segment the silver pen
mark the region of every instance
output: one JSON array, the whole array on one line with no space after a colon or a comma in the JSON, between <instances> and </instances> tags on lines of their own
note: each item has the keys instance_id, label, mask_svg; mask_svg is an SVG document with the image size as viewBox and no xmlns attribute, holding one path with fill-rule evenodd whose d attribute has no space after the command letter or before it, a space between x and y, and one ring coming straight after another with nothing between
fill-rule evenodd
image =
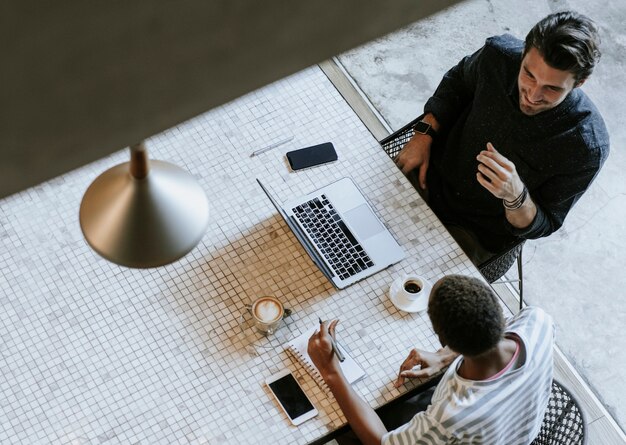
<instances>
[{"instance_id":1,"label":"silver pen","mask_svg":"<svg viewBox=\"0 0 626 445\"><path fill-rule=\"evenodd\" d=\"M336 354L338 359L341 363L345 361L345 357L342 352L341 352L335 339L332 335L330 335L331 339L331 341L334 353ZM322 322L321 318L317 317L321 326L323 322Z\"/></svg>"},{"instance_id":2,"label":"silver pen","mask_svg":"<svg viewBox=\"0 0 626 445\"><path fill-rule=\"evenodd\" d=\"M290 141L295 137L291 136L287 138L271 144L265 147L255 151L250 154L250 157L253 157L263 153L277 147Z\"/></svg>"}]
</instances>

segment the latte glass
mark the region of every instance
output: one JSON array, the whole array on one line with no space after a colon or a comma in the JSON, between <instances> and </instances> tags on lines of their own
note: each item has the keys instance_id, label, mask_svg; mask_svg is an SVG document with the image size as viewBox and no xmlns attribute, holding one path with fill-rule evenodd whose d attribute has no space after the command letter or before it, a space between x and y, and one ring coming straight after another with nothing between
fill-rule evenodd
<instances>
[{"instance_id":1,"label":"latte glass","mask_svg":"<svg viewBox=\"0 0 626 445\"><path fill-rule=\"evenodd\" d=\"M265 334L273 334L278 328L285 315L285 309L283 305L276 297L270 296L263 296L255 300L252 305L247 308L249 310L253 319L254 325L257 330Z\"/></svg>"}]
</instances>

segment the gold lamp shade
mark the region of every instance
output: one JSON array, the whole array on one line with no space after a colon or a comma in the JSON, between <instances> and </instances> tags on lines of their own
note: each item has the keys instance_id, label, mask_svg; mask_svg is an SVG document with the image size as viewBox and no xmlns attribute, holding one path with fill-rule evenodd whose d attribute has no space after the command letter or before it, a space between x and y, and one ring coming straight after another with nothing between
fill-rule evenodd
<instances>
[{"instance_id":1,"label":"gold lamp shade","mask_svg":"<svg viewBox=\"0 0 626 445\"><path fill-rule=\"evenodd\" d=\"M149 161L143 142L131 147L131 161L116 166L101 174L87 189L80 206L80 225L88 244L105 259L123 266L135 268L149 268L169 264L181 258L193 249L203 237L209 220L209 210L206 194L191 174L172 164L160 161Z\"/></svg>"}]
</instances>

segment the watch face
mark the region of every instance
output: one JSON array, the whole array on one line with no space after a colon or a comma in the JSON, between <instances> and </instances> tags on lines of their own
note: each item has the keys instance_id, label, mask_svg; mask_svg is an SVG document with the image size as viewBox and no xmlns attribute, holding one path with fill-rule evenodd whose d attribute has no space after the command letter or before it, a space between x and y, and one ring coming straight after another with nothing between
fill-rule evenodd
<instances>
[{"instance_id":1,"label":"watch face","mask_svg":"<svg viewBox=\"0 0 626 445\"><path fill-rule=\"evenodd\" d=\"M422 121L418 121L414 126L414 130L419 133L423 134L427 134L428 130L430 129L430 125Z\"/></svg>"}]
</instances>

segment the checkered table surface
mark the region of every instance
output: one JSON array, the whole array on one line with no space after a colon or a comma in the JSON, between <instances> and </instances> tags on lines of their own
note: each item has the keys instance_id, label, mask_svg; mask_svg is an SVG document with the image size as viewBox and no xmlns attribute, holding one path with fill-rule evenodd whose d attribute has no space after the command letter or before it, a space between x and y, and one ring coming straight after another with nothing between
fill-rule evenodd
<instances>
[{"instance_id":1,"label":"checkered table surface","mask_svg":"<svg viewBox=\"0 0 626 445\"><path fill-rule=\"evenodd\" d=\"M194 174L210 198L211 223L200 245L176 264L149 270L124 269L101 259L84 242L77 219L82 194L95 177L111 166L128 160L127 149L0 202L0 444L306 444L346 423L337 405L284 349L283 343L316 324L318 318L341 318L339 336L368 374L353 387L375 408L417 385L416 381L396 390L392 385L397 369L411 347L439 348L426 314L409 314L398 311L386 296L390 283L404 273L418 273L433 282L447 273L479 274L319 68L312 67L175 127L146 141L151 157L176 164ZM258 177L283 201L345 176L353 179L408 255L404 261L339 292L319 272L255 181ZM291 426L263 383L266 377L286 367L292 370L321 413L298 427ZM275 295L294 311L273 338L263 338L247 327L244 305L265 294ZM286 151L328 141L334 142L339 161L296 173L289 171L284 155ZM291 136L291 142L252 158L250 152Z\"/></svg>"}]
</instances>

